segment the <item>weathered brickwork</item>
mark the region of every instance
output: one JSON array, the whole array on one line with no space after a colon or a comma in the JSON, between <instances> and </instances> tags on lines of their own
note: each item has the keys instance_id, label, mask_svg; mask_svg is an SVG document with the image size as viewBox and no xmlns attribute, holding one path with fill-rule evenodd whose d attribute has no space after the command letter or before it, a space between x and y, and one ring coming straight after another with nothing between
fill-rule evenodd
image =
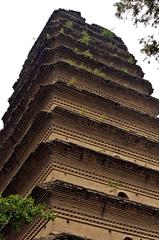
<instances>
[{"instance_id":1,"label":"weathered brickwork","mask_svg":"<svg viewBox=\"0 0 159 240\"><path fill-rule=\"evenodd\" d=\"M149 81L145 80L143 71L136 63L134 56L130 54L122 40L109 30L95 24L89 25L79 12L61 9L54 11L30 52L17 81L13 87L14 91L9 100L9 106L3 117L4 127L0 133L0 191L5 196L12 194L30 195L39 202L44 203L58 214L54 222L36 219L31 226L23 226L20 233L4 230L7 240L159 240L159 234L159 130L159 121L157 117L159 110L159 100L151 96L153 90Z\"/></svg>"}]
</instances>

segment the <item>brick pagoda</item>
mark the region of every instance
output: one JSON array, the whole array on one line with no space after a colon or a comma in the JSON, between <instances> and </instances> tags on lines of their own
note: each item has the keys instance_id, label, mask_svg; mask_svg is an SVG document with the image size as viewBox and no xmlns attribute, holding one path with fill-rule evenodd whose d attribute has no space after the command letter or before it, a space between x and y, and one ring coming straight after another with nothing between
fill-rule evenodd
<instances>
[{"instance_id":1,"label":"brick pagoda","mask_svg":"<svg viewBox=\"0 0 159 240\"><path fill-rule=\"evenodd\" d=\"M79 12L60 9L54 11L30 52L21 72L18 81L13 85L14 91L9 100L9 107L3 117L4 127L0 133L1 146L0 151L0 191L5 196L12 194L31 195L39 203L44 203L58 214L54 222L36 219L32 225L23 226L21 232L4 231L7 240L136 240L159 240L159 120L157 116L159 112L159 100L151 96L153 90L149 81L145 80L142 70L136 63L134 56L129 53L122 40L109 30L95 24L88 25Z\"/></svg>"}]
</instances>

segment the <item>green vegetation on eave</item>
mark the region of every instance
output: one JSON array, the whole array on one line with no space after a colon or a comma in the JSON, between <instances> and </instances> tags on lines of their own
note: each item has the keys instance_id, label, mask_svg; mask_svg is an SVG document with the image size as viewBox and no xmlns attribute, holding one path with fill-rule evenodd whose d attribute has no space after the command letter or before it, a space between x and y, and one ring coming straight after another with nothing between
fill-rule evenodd
<instances>
[{"instance_id":1,"label":"green vegetation on eave","mask_svg":"<svg viewBox=\"0 0 159 240\"><path fill-rule=\"evenodd\" d=\"M107 77L105 73L100 69L99 68L91 69L91 68L86 66L84 63L78 64L74 61L70 59L63 59L63 61L75 67L77 67L81 69L85 70L96 75L97 76L107 79Z\"/></svg>"},{"instance_id":2,"label":"green vegetation on eave","mask_svg":"<svg viewBox=\"0 0 159 240\"><path fill-rule=\"evenodd\" d=\"M93 57L93 56L91 52L90 51L90 50L81 51L77 48L73 49L73 51L77 54L82 55L86 57L89 57L91 60Z\"/></svg>"},{"instance_id":3,"label":"green vegetation on eave","mask_svg":"<svg viewBox=\"0 0 159 240\"><path fill-rule=\"evenodd\" d=\"M103 29L100 34L100 35L104 37L108 37L111 38L115 36L115 34L109 30L107 29Z\"/></svg>"},{"instance_id":4,"label":"green vegetation on eave","mask_svg":"<svg viewBox=\"0 0 159 240\"><path fill-rule=\"evenodd\" d=\"M87 31L82 31L82 37L80 38L80 42L84 43L84 44L88 45L91 39L90 38L89 33L88 35Z\"/></svg>"},{"instance_id":5,"label":"green vegetation on eave","mask_svg":"<svg viewBox=\"0 0 159 240\"><path fill-rule=\"evenodd\" d=\"M65 22L64 25L64 26L68 28L72 28L73 26L73 22L69 20Z\"/></svg>"}]
</instances>

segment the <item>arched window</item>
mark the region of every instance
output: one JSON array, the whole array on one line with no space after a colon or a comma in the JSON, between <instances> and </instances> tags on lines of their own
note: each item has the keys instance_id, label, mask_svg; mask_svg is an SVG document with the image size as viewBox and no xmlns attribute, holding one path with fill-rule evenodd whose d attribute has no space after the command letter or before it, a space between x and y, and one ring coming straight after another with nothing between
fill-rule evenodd
<instances>
[{"instance_id":1,"label":"arched window","mask_svg":"<svg viewBox=\"0 0 159 240\"><path fill-rule=\"evenodd\" d=\"M133 240L133 239L129 237L125 237L124 240Z\"/></svg>"},{"instance_id":2,"label":"arched window","mask_svg":"<svg viewBox=\"0 0 159 240\"><path fill-rule=\"evenodd\" d=\"M127 194L124 193L124 192L119 192L117 195L118 197L124 198L124 199L130 199L128 197ZM126 239L126 240L129 240L129 239ZM124 240L125 240L125 239ZM131 240L131 239L130 240Z\"/></svg>"}]
</instances>

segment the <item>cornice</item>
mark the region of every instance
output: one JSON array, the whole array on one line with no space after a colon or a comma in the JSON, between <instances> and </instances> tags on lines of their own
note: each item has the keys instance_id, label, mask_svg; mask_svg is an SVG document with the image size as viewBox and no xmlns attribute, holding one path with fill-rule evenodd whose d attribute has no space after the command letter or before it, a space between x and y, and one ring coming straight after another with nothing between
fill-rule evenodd
<instances>
[{"instance_id":1,"label":"cornice","mask_svg":"<svg viewBox=\"0 0 159 240\"><path fill-rule=\"evenodd\" d=\"M126 52L127 52L127 48L125 44L124 43L121 38L114 34L113 38L107 38L100 35L102 34L100 34L102 30L107 29L103 27L95 24L89 24L84 21L79 21L79 19L75 18L73 17L75 16L69 15L66 11L65 13L63 12L64 13L57 15L59 16L53 16L52 20L51 18L49 24L50 25L51 25L56 23L54 22L65 21L69 20L73 22L75 26L79 26L77 27L81 30L79 31L86 30L91 34L93 33L98 39L103 41L106 42L113 42L115 44L121 49Z\"/></svg>"},{"instance_id":2,"label":"cornice","mask_svg":"<svg viewBox=\"0 0 159 240\"><path fill-rule=\"evenodd\" d=\"M83 62L84 63L89 64L87 65L95 64L98 69L98 67L102 70L111 73L111 72L115 73L120 77L124 78L124 79L129 81L127 82L131 84L131 81L134 82L143 84L147 82L147 81L141 78L138 78L124 72L120 70L118 70L112 67L110 67L105 64L98 61L97 59L86 57L83 55L79 53L74 52L71 48L64 46L60 45L62 46L59 46L54 49L45 48L44 50L44 54L50 54L52 55L58 53L58 52L62 54L60 56L62 61L63 57L63 53L71 54L70 59L73 57L73 61L75 57L75 59ZM117 82L117 84L121 85L123 84L121 84ZM113 80L110 81L114 82ZM131 90L131 87L127 87L130 88ZM100 63L100 67L99 65ZM137 91L136 89L135 91Z\"/></svg>"},{"instance_id":3,"label":"cornice","mask_svg":"<svg viewBox=\"0 0 159 240\"><path fill-rule=\"evenodd\" d=\"M55 170L67 172L69 174L77 176L81 178L87 179L98 183L110 186L115 180L113 180L115 177L115 171L114 174L114 178L110 177L109 174L114 165L119 167L121 173L121 168L127 169L126 172L135 172L134 177L138 174L145 176L145 180L151 181L158 178L158 171L149 169L135 164L127 161L123 161L114 157L110 157L101 153L91 150L85 147L80 147L77 145L65 142L59 140L55 140L50 142L42 143L32 152L30 154L26 160L7 186L3 193L4 195L17 194L22 194L17 190L21 188L24 195L28 195L31 190L38 184L43 181L50 172ZM84 170L82 171L80 167L76 167L76 161L71 163L75 165L69 165L66 163L61 164L56 158L58 151L62 152L64 154L68 155L71 159L75 158L77 162L78 161L88 161L89 157L94 159L95 162L98 161L98 167L103 166L108 173L108 176L105 176L103 171L102 175L97 171L91 175L91 168L89 172ZM137 182L132 184L130 180L126 182L121 180L116 180L119 184L119 189L121 189L140 194L147 197L155 199L159 199L159 192L153 188L150 190L150 183L147 188L143 186L139 186ZM36 171L35 165L38 160L39 162L39 166L44 165L43 170L39 170L39 174L34 180L34 182L28 182L28 187L24 187L27 172ZM23 182L20 188L15 187L21 182ZM90 164L91 167L95 166ZM115 178L118 179L118 177Z\"/></svg>"},{"instance_id":4,"label":"cornice","mask_svg":"<svg viewBox=\"0 0 159 240\"><path fill-rule=\"evenodd\" d=\"M52 26L51 25L52 20L49 20L53 18L51 17L50 17L50 18L47 23L39 37L38 40L38 41L35 42L35 43L32 50L30 52L28 56L28 60L27 58L26 63L28 62L30 56L32 51L37 48L37 45L39 48L40 44L43 46L45 45L45 43L43 38L45 31L46 33L46 29L48 26ZM88 28L93 27L93 29L95 28L96 30L96 27L92 26L88 24L87 25L86 27ZM63 14L68 17L68 20L71 16L71 15ZM12 87L15 88L15 87L20 80L20 78L17 83ZM73 20L76 22L77 19L73 17ZM24 67L20 75L20 77L22 73L24 69ZM119 40L121 38L115 37ZM39 43L40 43L39 45L38 42L39 40ZM55 14L51 15L53 16ZM33 55L32 57L34 57ZM26 66L26 64L24 65ZM41 39L43 40L40 40ZM106 42L106 39L105 40Z\"/></svg>"},{"instance_id":5,"label":"cornice","mask_svg":"<svg viewBox=\"0 0 159 240\"><path fill-rule=\"evenodd\" d=\"M149 83L148 81L140 79L138 79L132 76L118 70L116 70L101 63L100 64L100 69L102 65L103 71L114 72L115 72L119 75L121 75L121 77L125 76L125 80L127 79L129 83L136 81L137 85L141 80L142 85L143 83L145 84ZM28 80L23 81L24 83L20 89L20 90L17 89L12 95L9 100L10 104L11 104L16 97L16 96L19 92L21 89L21 91L28 88L29 83L29 79L33 79L32 78L30 75L29 78L26 77L24 78ZM98 61L87 58L83 56L81 57L80 55L75 53L67 48L67 52L68 52L72 54L78 58L78 59L83 61L84 58L86 62L93 63L98 67L99 67ZM35 69L40 67L38 66L41 66L39 62L37 62L32 70L35 74L37 71L37 69ZM41 54L40 54L39 58L43 58L44 53L46 53L46 49L45 48ZM55 49L53 51L54 54L58 51L60 47L59 47ZM116 83L115 84L123 86L123 84L118 83L120 82L115 82ZM135 91L138 91L133 88L133 87L129 89L131 89ZM125 86L126 90L128 88L130 88ZM46 63L41 63L42 65ZM107 80L109 81L110 80L108 78ZM66 52L66 48L65 46L65 50ZM112 81L114 83L114 81L111 80L110 81ZM32 75L34 74L29 73ZM132 78L133 80L130 79ZM64 50L64 47L63 48Z\"/></svg>"},{"instance_id":6,"label":"cornice","mask_svg":"<svg viewBox=\"0 0 159 240\"><path fill-rule=\"evenodd\" d=\"M98 48L94 45L93 45L90 43L89 43L87 48L85 47L87 46L79 41L80 40L74 39L70 36L65 34L60 33L54 38L55 37L48 39L47 40L48 43L45 43L43 51L44 50L46 46L47 48L47 44L48 46L51 39L55 41L56 40L60 38L61 37L68 38L70 42L71 39L74 45L75 43L75 41L77 46L81 46L87 50L88 48L92 51L96 51L94 52L99 54L97 55L100 55L108 57L109 54L111 58L116 59L116 61L126 64L126 66L130 66L128 67L139 69L141 72L143 77L143 73L140 67L136 65L135 65L123 60L116 56L111 55L111 52L105 51L107 50L103 51L102 49ZM22 82L23 83L26 78L26 75ZM22 73L24 71L25 67L22 69ZM23 77L20 73L20 77L23 78ZM16 90L17 88L18 87L14 88Z\"/></svg>"},{"instance_id":7,"label":"cornice","mask_svg":"<svg viewBox=\"0 0 159 240\"><path fill-rule=\"evenodd\" d=\"M67 233L61 233L57 234L51 234L47 237L34 238L36 239L33 240L89 240L91 239L80 237L81 236L77 236Z\"/></svg>"},{"instance_id":8,"label":"cornice","mask_svg":"<svg viewBox=\"0 0 159 240\"><path fill-rule=\"evenodd\" d=\"M27 92L28 92L30 88L31 90L33 86L32 84L38 82L38 79L41 77L45 76L45 72L48 74L52 72L54 68L54 70L55 70L59 68L63 68L71 71L75 71L83 75L85 75L91 78L93 77L95 81L97 79L110 87L115 87L117 92L118 91L121 90L126 91L128 92L129 90L124 87L110 81L106 81L101 77L94 74L86 71L77 67L78 66L71 66L71 65L67 63L62 61L58 61L53 64L45 64L41 65L41 66L36 77L34 79ZM144 97L146 101L150 99L151 100L157 102L159 101L159 100L154 98L150 96L147 96L140 94L133 90L131 90L130 93L131 94L135 96L142 97ZM11 106L10 106L5 114L4 113L3 120L6 119L5 121L7 120L8 116L11 112ZM121 104L125 104L121 101ZM115 100L118 102L120 100ZM84 88L82 85L81 88ZM88 90L91 91L91 90L92 89ZM24 98L23 96L22 100ZM132 107L135 108L135 107L136 106ZM99 95L98 93L97 95Z\"/></svg>"},{"instance_id":9,"label":"cornice","mask_svg":"<svg viewBox=\"0 0 159 240\"><path fill-rule=\"evenodd\" d=\"M141 82L144 86L144 84L147 85L148 90L149 88L149 93L146 95L150 95L152 92L152 86L150 82L144 79L137 78L133 77L132 76L127 74L123 72L122 75L127 77L128 81L130 78L130 81L136 81L137 84L137 81ZM58 27L53 27L51 28L54 29L53 33L55 30L56 28L59 29L59 25ZM73 31L70 29L69 28L69 32L73 32L75 31ZM101 64L99 65L104 67L104 64L100 63ZM76 36L76 39L79 39L79 36ZM121 72L117 70L117 73L119 73ZM107 67L107 71L109 68L110 67ZM70 34L72 35L74 33ZM61 28L61 25L60 26ZM90 60L91 62L91 59Z\"/></svg>"},{"instance_id":10,"label":"cornice","mask_svg":"<svg viewBox=\"0 0 159 240\"><path fill-rule=\"evenodd\" d=\"M149 84L148 81L147 83ZM138 81L137 80L137 82L138 82Z\"/></svg>"},{"instance_id":11,"label":"cornice","mask_svg":"<svg viewBox=\"0 0 159 240\"><path fill-rule=\"evenodd\" d=\"M1 149L1 167L8 168L17 161L21 165L20 160L25 151L24 146L28 147L33 136L38 137L39 130L43 125L43 127L47 126L47 128L39 140L32 144L32 150L30 149L32 152L41 141L47 141L48 136L53 132L59 135L67 136L67 138L74 139L79 139L78 130L77 132L69 130L68 124L70 120L75 128L75 121L77 126L82 126L84 123L87 128L93 131L92 125L97 124L96 127L98 126L100 130L103 129L107 131L111 132L112 138L115 141L115 136L119 134L120 138L122 135L122 139L127 139L127 144L123 144L122 148L118 143L118 146L116 142L109 144L105 139L99 142L98 136L95 138L88 137L89 135L80 134L80 139L82 144L86 143L90 145L90 148L94 147L100 151L111 156L117 155L117 157L121 157L122 160L132 159L136 161L142 161L142 163L146 163L153 164L158 166L157 157L157 151L159 143L155 143L144 138L143 137L135 136L125 131L118 128L105 123L100 123L91 120L85 116L80 116L79 114L70 112L64 109L57 107L56 106L52 113L44 112L40 112L36 117L31 127L25 135L22 140L14 149L12 153L9 158L5 159L4 149ZM61 119L65 124L63 127L53 122L55 117ZM138 154L138 146L141 140L142 143L140 147L142 146L142 154L140 149ZM146 153L147 146L149 146L149 154ZM133 143L132 147L127 147L129 141L129 144ZM150 157L150 152L156 154ZM23 161L27 160L23 156ZM134 144L133 150L131 149Z\"/></svg>"},{"instance_id":12,"label":"cornice","mask_svg":"<svg viewBox=\"0 0 159 240\"><path fill-rule=\"evenodd\" d=\"M102 57L106 57L108 56L117 61L121 63L130 68L134 68L139 71L140 71L142 76L141 76L142 78L144 74L140 66L131 63L123 59L122 59L116 55L112 55L110 51L105 49L104 50L99 48L99 47L95 45L90 42L87 46L83 43L78 40L79 39L74 39L71 35L67 35L64 33L58 32L60 33L54 34L56 35L49 38L47 42L47 46L48 48L51 44L50 43L59 39L64 40L68 40L78 47L82 47L83 49L88 50L88 49L96 54L97 54Z\"/></svg>"},{"instance_id":13,"label":"cornice","mask_svg":"<svg viewBox=\"0 0 159 240\"><path fill-rule=\"evenodd\" d=\"M39 100L41 101L41 99L45 98L49 92L54 92L54 90L61 89L61 91L67 91L79 94L80 93L86 95L84 96L89 96L95 98L96 98L96 100L107 102L109 104L113 106L113 104L115 108L121 110L122 112L125 111L128 113L133 114L133 113L136 114L144 119L146 118L149 121L153 121L157 123L159 120L158 118L154 118L147 114L141 113L134 110L131 110L116 103L109 99L106 99L100 96L98 96L85 90L79 89L74 85L75 86L69 86L66 84L62 82L57 82L52 85L51 84L47 85L42 85L40 86L38 91L32 100L29 104L27 108L24 113L22 111L22 115L19 122L17 120L15 124L14 121L14 119L12 119L12 115L8 122L6 124L4 129L3 130L3 134L8 136L13 136L14 138L14 132L17 126L20 132L19 126L22 126L23 121L25 125L25 123L24 119L32 112L33 106L35 109L35 104L38 104ZM9 128L10 123L12 126L14 123L14 128L12 130L8 135L8 132L6 135L5 131L5 128ZM148 136L147 138L154 142L158 141L157 138ZM20 106L18 108L13 111L15 117L17 110L19 113ZM99 116L98 118L96 117L97 120L103 122L102 117ZM136 134L142 136L142 132L140 135L137 131ZM29 121L33 120L31 118L27 120ZM113 123L112 121L112 125L114 125ZM121 124L121 128L123 128L122 126ZM34 115L33 113L32 118ZM143 130L144 132L144 127Z\"/></svg>"},{"instance_id":14,"label":"cornice","mask_svg":"<svg viewBox=\"0 0 159 240\"><path fill-rule=\"evenodd\" d=\"M98 198L102 203L106 199L108 200L107 203L121 204L121 205L138 209L142 209L146 211L144 212L148 211L152 213L152 215L155 214L158 216L159 216L159 208L158 208L133 201L127 199L121 198L111 195L106 194L101 192L90 189L87 189L83 187L66 182L58 180L53 180L53 181L45 183L43 183L35 187L32 193L32 196L34 196L38 197L38 192L41 188L44 192L46 191L50 197L55 195L54 193L55 189L60 189L63 193L67 192L67 190L70 190L78 195L79 194L83 194L86 196L93 195L96 199ZM96 198L95 196L96 194Z\"/></svg>"},{"instance_id":15,"label":"cornice","mask_svg":"<svg viewBox=\"0 0 159 240\"><path fill-rule=\"evenodd\" d=\"M95 120L91 120L89 117L81 115L78 113L72 112L65 109L59 107L55 107L52 113L45 112L41 112L35 117L35 121L34 121L32 126L31 129L34 125L37 126L38 126L37 121L40 122L40 120L42 125L43 119L44 119L49 117L50 119L54 117L54 113L57 112L61 112L61 114L63 114L69 117L69 116L71 117L72 115L72 119L76 119L77 118L81 119L85 119L85 120L93 123L94 122L95 122L100 125L99 126L103 127L105 126L107 128L112 129L113 133L114 131L116 132L123 135L123 138L128 139L129 139L130 142L135 140L136 142L140 141L144 142L146 148L147 144L149 147L149 149L154 148L152 149L157 148L155 149L159 148L157 147L159 143L157 143L145 138L146 137L139 136L134 133L128 132L127 131L111 125L106 123L102 123L99 121ZM23 139L20 144L18 145L23 145ZM3 152L4 150L2 147L1 151ZM15 150L17 148L16 146Z\"/></svg>"}]
</instances>

